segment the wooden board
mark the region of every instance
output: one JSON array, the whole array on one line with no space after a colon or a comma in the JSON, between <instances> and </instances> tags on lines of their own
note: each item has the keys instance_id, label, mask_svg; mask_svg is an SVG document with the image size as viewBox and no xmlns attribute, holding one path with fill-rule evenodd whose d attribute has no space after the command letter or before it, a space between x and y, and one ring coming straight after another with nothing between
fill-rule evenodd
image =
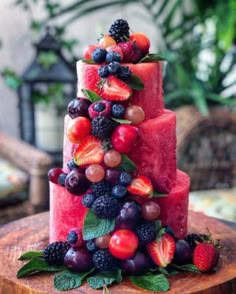
<instances>
[{"instance_id":1,"label":"wooden board","mask_svg":"<svg viewBox=\"0 0 236 294\"><path fill-rule=\"evenodd\" d=\"M23 262L17 260L21 253L30 250L40 250L48 243L48 225L49 213L43 213L34 216L28 217L4 226L0 230L0 294L40 294L44 293L53 294L60 293L53 288L53 275L49 274L42 274L22 279L16 279L16 271L23 265ZM221 223L200 213L189 211L189 232L206 232L207 226L212 233L213 238L221 239L224 247L221 251L221 256L219 265L219 269L216 273L204 274L183 273L171 278L171 290L167 293L184 294L190 293L213 294L231 294L236 293L236 233ZM109 294L134 294L155 293L140 289L130 284L128 280L119 285L115 285L109 289ZM103 291L94 291L85 284L78 289L64 292L70 294L82 293L85 294L100 293Z\"/></svg>"}]
</instances>

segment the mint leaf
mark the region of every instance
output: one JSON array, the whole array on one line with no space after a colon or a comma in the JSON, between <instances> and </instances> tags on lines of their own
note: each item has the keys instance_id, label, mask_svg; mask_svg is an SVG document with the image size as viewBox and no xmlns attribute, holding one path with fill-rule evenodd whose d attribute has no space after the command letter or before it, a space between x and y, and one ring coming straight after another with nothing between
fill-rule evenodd
<instances>
[{"instance_id":1,"label":"mint leaf","mask_svg":"<svg viewBox=\"0 0 236 294\"><path fill-rule=\"evenodd\" d=\"M82 59L82 62L88 64L95 64L95 62L91 59Z\"/></svg>"},{"instance_id":2,"label":"mint leaf","mask_svg":"<svg viewBox=\"0 0 236 294\"><path fill-rule=\"evenodd\" d=\"M164 268L160 267L158 267L158 271L162 274L167 275L165 276L169 276L169 272Z\"/></svg>"},{"instance_id":3,"label":"mint leaf","mask_svg":"<svg viewBox=\"0 0 236 294\"><path fill-rule=\"evenodd\" d=\"M139 62L139 63L146 62L164 61L166 61L166 58L164 54L159 53L155 53L153 54L149 54L143 57Z\"/></svg>"},{"instance_id":4,"label":"mint leaf","mask_svg":"<svg viewBox=\"0 0 236 294\"><path fill-rule=\"evenodd\" d=\"M121 156L122 158L121 162L119 166L119 168L129 173L130 172L135 171L137 168L134 162L126 155L122 154Z\"/></svg>"},{"instance_id":5,"label":"mint leaf","mask_svg":"<svg viewBox=\"0 0 236 294\"><path fill-rule=\"evenodd\" d=\"M83 239L86 240L87 240L100 237L101 236L107 234L113 230L115 226L115 219L103 219L99 218L90 210L89 209L85 218L83 232Z\"/></svg>"},{"instance_id":6,"label":"mint leaf","mask_svg":"<svg viewBox=\"0 0 236 294\"><path fill-rule=\"evenodd\" d=\"M160 291L165 292L163 291L168 291L170 287L168 279L162 274L157 275L155 274L147 273L147 274L140 276L130 276L130 279L133 284L141 288L146 289L152 291Z\"/></svg>"},{"instance_id":7,"label":"mint leaf","mask_svg":"<svg viewBox=\"0 0 236 294\"><path fill-rule=\"evenodd\" d=\"M93 103L94 102L101 100L101 97L94 92L94 91L82 89L81 92L82 90L82 92L85 96L86 97Z\"/></svg>"},{"instance_id":8,"label":"mint leaf","mask_svg":"<svg viewBox=\"0 0 236 294\"><path fill-rule=\"evenodd\" d=\"M58 266L50 265L43 259L39 257L34 257L20 269L17 273L17 278L21 278L26 277L35 273L40 272L53 272L62 271L66 268L63 266Z\"/></svg>"},{"instance_id":9,"label":"mint leaf","mask_svg":"<svg viewBox=\"0 0 236 294\"><path fill-rule=\"evenodd\" d=\"M133 123L129 120L120 119L114 118L112 116L112 120L118 123L123 124L130 124Z\"/></svg>"},{"instance_id":10,"label":"mint leaf","mask_svg":"<svg viewBox=\"0 0 236 294\"><path fill-rule=\"evenodd\" d=\"M84 273L77 273L67 270L63 271L63 272L56 275L55 274L54 281L54 287L58 290L64 291L74 289L80 287L83 281L94 269L91 270L91 271Z\"/></svg>"},{"instance_id":11,"label":"mint leaf","mask_svg":"<svg viewBox=\"0 0 236 294\"><path fill-rule=\"evenodd\" d=\"M27 260L31 259L35 257L42 257L43 255L43 251L29 251L23 254L19 257L19 260Z\"/></svg>"},{"instance_id":12,"label":"mint leaf","mask_svg":"<svg viewBox=\"0 0 236 294\"><path fill-rule=\"evenodd\" d=\"M143 90L144 88L144 84L143 82L137 75L131 74L130 78L124 82L128 85L128 86L135 90Z\"/></svg>"},{"instance_id":13,"label":"mint leaf","mask_svg":"<svg viewBox=\"0 0 236 294\"><path fill-rule=\"evenodd\" d=\"M179 270L192 272L197 273L201 273L201 272L196 266L192 264L188 264L182 265L171 264L170 266L174 268L175 269Z\"/></svg>"},{"instance_id":14,"label":"mint leaf","mask_svg":"<svg viewBox=\"0 0 236 294\"><path fill-rule=\"evenodd\" d=\"M110 272L99 273L95 275L88 278L87 277L87 282L90 286L91 288L95 289L99 289L112 284L115 282L120 283L122 280L121 270L116 270L118 271Z\"/></svg>"},{"instance_id":15,"label":"mint leaf","mask_svg":"<svg viewBox=\"0 0 236 294\"><path fill-rule=\"evenodd\" d=\"M166 197L169 195L167 194L163 194L156 191L154 191L152 197Z\"/></svg>"}]
</instances>

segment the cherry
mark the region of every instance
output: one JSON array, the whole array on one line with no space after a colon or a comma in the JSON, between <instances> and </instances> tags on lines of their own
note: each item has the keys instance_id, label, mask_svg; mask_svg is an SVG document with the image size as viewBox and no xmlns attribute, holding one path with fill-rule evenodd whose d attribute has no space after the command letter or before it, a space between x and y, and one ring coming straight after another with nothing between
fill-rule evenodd
<instances>
[{"instance_id":1,"label":"cherry","mask_svg":"<svg viewBox=\"0 0 236 294\"><path fill-rule=\"evenodd\" d=\"M92 256L89 252L85 247L80 247L78 248L70 248L68 252L66 254L64 259L64 263L66 267L73 270L73 271L80 272L86 272L90 270L93 266L92 260Z\"/></svg>"},{"instance_id":2,"label":"cherry","mask_svg":"<svg viewBox=\"0 0 236 294\"><path fill-rule=\"evenodd\" d=\"M157 220L160 215L160 208L158 204L152 200L148 200L142 205L141 210L142 208L142 215L145 220L153 221Z\"/></svg>"},{"instance_id":3,"label":"cherry","mask_svg":"<svg viewBox=\"0 0 236 294\"><path fill-rule=\"evenodd\" d=\"M49 181L54 182L52 183L56 184L58 183L58 179L59 177L63 172L64 171L60 168L51 168L48 173L48 177Z\"/></svg>"},{"instance_id":4,"label":"cherry","mask_svg":"<svg viewBox=\"0 0 236 294\"><path fill-rule=\"evenodd\" d=\"M80 116L69 121L66 132L68 139L71 143L77 144L80 143L81 140L88 136L91 132L91 122L88 118Z\"/></svg>"}]
</instances>

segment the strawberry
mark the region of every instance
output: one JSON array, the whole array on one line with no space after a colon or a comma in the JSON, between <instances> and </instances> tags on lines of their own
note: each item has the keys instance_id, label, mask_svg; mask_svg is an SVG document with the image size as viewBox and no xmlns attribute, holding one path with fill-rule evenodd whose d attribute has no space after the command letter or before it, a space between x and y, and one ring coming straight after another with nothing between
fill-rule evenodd
<instances>
[{"instance_id":1,"label":"strawberry","mask_svg":"<svg viewBox=\"0 0 236 294\"><path fill-rule=\"evenodd\" d=\"M147 244L147 250L150 256L156 265L160 266L161 267L165 267L169 264L170 264L173 259L175 251L175 242L174 238L170 235L165 233L165 234L155 240Z\"/></svg>"},{"instance_id":2,"label":"strawberry","mask_svg":"<svg viewBox=\"0 0 236 294\"><path fill-rule=\"evenodd\" d=\"M74 153L74 160L77 166L82 166L90 164L98 164L102 162L104 157L104 152L102 144L102 141L94 136L90 135L92 136L88 136L84 139L81 142L77 148Z\"/></svg>"},{"instance_id":3,"label":"strawberry","mask_svg":"<svg viewBox=\"0 0 236 294\"><path fill-rule=\"evenodd\" d=\"M131 183L127 188L128 192L134 195L136 195L141 196L146 198L152 195L153 191L153 187L152 183L148 177L141 175L134 178Z\"/></svg>"},{"instance_id":4,"label":"strawberry","mask_svg":"<svg viewBox=\"0 0 236 294\"><path fill-rule=\"evenodd\" d=\"M219 258L219 252L216 248L212 243L204 242L203 243L199 243L194 250L193 255L193 262L196 267L201 271L204 272L209 271L215 268L218 262Z\"/></svg>"},{"instance_id":5,"label":"strawberry","mask_svg":"<svg viewBox=\"0 0 236 294\"><path fill-rule=\"evenodd\" d=\"M138 48L140 48L142 53L142 56L144 56L149 53L150 44L150 40L149 39L144 33L138 32L134 32L134 33L130 35L130 40L134 41Z\"/></svg>"},{"instance_id":6,"label":"strawberry","mask_svg":"<svg viewBox=\"0 0 236 294\"><path fill-rule=\"evenodd\" d=\"M113 76L109 76L103 84L100 92L100 96L105 99L107 100L116 101L121 101L126 100L130 98L132 94L132 89L124 82L117 78Z\"/></svg>"},{"instance_id":7,"label":"strawberry","mask_svg":"<svg viewBox=\"0 0 236 294\"><path fill-rule=\"evenodd\" d=\"M128 42L124 42L118 43L118 46L122 49L123 55L123 62L137 63L140 59L142 57L142 53L140 48L136 46L135 42L131 41L126 41Z\"/></svg>"}]
</instances>

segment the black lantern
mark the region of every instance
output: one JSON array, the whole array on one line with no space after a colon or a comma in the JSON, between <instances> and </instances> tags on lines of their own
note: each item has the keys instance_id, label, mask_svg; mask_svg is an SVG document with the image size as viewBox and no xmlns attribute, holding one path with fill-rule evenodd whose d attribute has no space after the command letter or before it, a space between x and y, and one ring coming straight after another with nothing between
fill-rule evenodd
<instances>
[{"instance_id":1,"label":"black lantern","mask_svg":"<svg viewBox=\"0 0 236 294\"><path fill-rule=\"evenodd\" d=\"M59 43L48 28L44 37L35 45L36 49L36 54L34 59L27 68L22 77L22 84L19 89L20 130L22 139L31 144L51 154L54 158L56 162L60 162L61 158L61 154L63 137L63 118L65 114L66 106L70 100L76 97L76 75L75 70L62 54Z\"/></svg>"}]
</instances>

